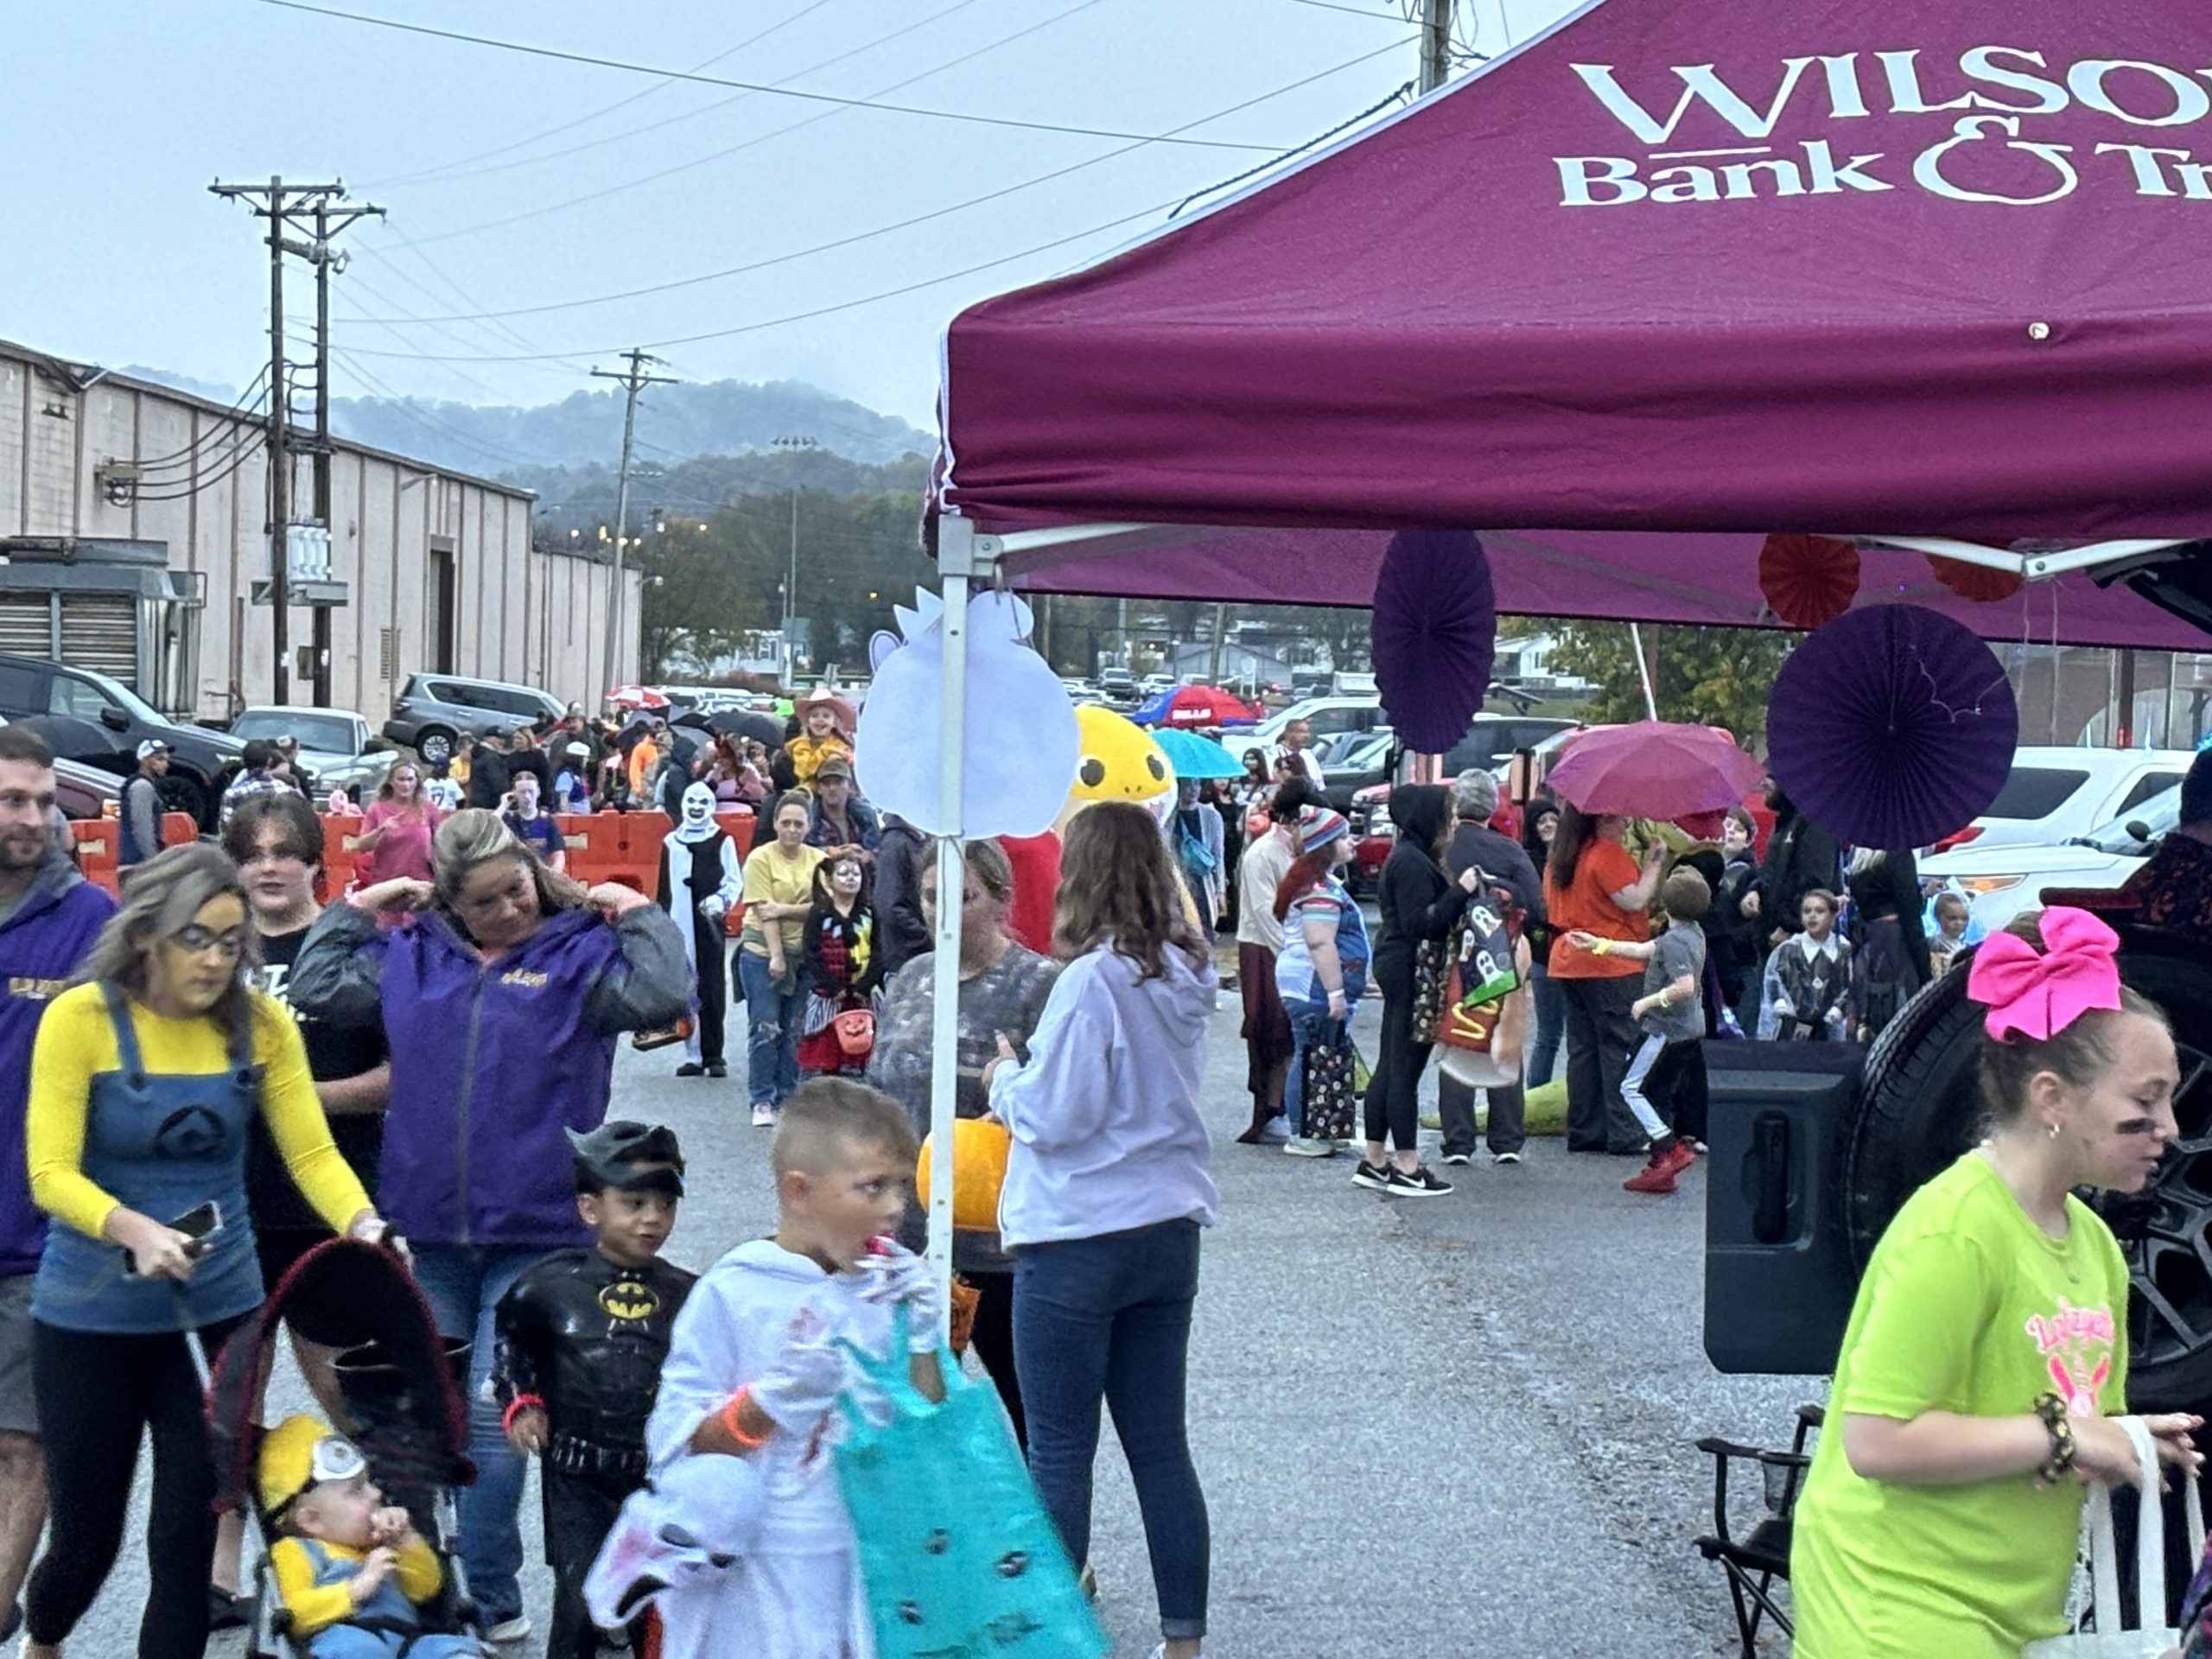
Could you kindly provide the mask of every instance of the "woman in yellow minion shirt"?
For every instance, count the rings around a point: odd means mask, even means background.
[[[147,1542],[150,1583],[137,1649],[142,1659],[198,1659],[207,1643],[215,1482],[188,1340],[194,1331],[209,1357],[264,1298],[244,1184],[248,1118],[260,1111],[301,1192],[335,1231],[380,1239],[384,1224],[328,1134],[296,1026],[279,1004],[246,984],[254,938],[238,869],[216,848],[189,844],[138,866],[75,984],[49,1004],[34,1044],[25,1128],[31,1195],[54,1219],[33,1286],[33,1370],[51,1498],[51,1531],[26,1593],[27,1659],[54,1659],[112,1567],[126,1519],[142,1433],[151,1431],[154,1469]]]
[[[805,920],[811,912],[813,874],[824,856],[823,849],[804,844],[812,820],[812,797],[804,791],[791,791],[779,798],[770,819],[773,838],[755,843],[744,865],[742,896],[745,912],[738,959],[739,986],[748,1015],[748,1087],[754,1127],[772,1127],[780,1102],[798,1086],[798,1049],[804,994],[797,972]]]
[[[1980,1075],[1990,1136],[1910,1197],[1874,1249],[1844,1338],[1824,1431],[1796,1510],[1790,1566],[1797,1659],[2018,1659],[2029,1643],[2062,1633],[2086,1482],[2133,1485],[2138,1475],[2133,1442],[2116,1418],[2126,1408],[2128,1269],[2110,1230],[2072,1189],[2141,1190],[2176,1134],[2177,1048],[2164,1014],[2120,982],[2112,930],[2086,912],[2053,907],[1982,942],[1971,965],[1967,995],[1986,1007]],[[2190,1478],[2201,1462],[2189,1438],[2202,1419],[2177,1413],[2145,1418],[2162,1462]]]

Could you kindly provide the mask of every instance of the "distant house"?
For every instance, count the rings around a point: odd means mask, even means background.
[[[1554,673],[1548,659],[1559,645],[1557,636],[1544,634],[1497,641],[1491,678],[1536,696],[1571,696],[1592,690],[1592,683],[1578,675]]]
[[[1230,688],[1249,684],[1261,688],[1278,684],[1288,687],[1292,679],[1292,665],[1273,654],[1232,642],[1224,643],[1219,654],[1219,683]],[[1214,669],[1214,648],[1211,644],[1192,642],[1174,646],[1163,667],[1180,680],[1210,674]]]

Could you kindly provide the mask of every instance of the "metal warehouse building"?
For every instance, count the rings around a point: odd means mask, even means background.
[[[245,704],[273,701],[272,610],[255,598],[270,577],[264,419],[151,382],[58,359],[0,340],[0,650],[53,657],[111,673],[174,715],[226,719]],[[334,439],[328,577],[345,601],[331,611],[330,701],[381,722],[410,673],[435,671],[526,683],[595,709],[606,688],[637,677],[639,576],[626,572],[624,640],[610,668],[605,643],[613,568],[602,551],[534,546],[529,492]],[[304,646],[313,636],[308,607],[289,607],[289,643]],[[294,500],[305,505],[308,457],[294,453]],[[307,677],[295,669],[291,701],[308,702]]]

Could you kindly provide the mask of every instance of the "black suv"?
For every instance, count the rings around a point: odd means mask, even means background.
[[[394,702],[391,718],[384,725],[382,735],[391,741],[414,749],[426,765],[435,766],[451,760],[457,750],[492,730],[510,733],[521,727],[556,721],[565,712],[565,705],[547,692],[524,685],[442,674],[420,673],[410,676]]]
[[[244,741],[198,726],[181,724],[162,716],[123,683],[99,671],[31,657],[0,652],[0,715],[13,720],[54,715],[83,721],[114,735],[111,752],[65,752],[64,757],[124,778],[137,769],[137,745],[149,737],[161,740],[171,749],[171,766],[160,787],[165,810],[190,813],[206,832],[216,828],[222,785],[235,772]]]

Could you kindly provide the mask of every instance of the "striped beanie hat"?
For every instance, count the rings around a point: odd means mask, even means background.
[[[1328,807],[1310,805],[1301,810],[1298,822],[1299,845],[1301,854],[1310,854],[1349,831],[1349,824],[1345,816]]]

